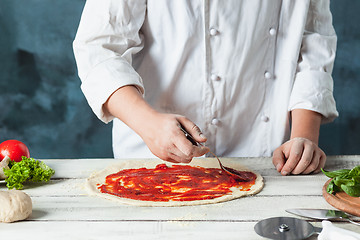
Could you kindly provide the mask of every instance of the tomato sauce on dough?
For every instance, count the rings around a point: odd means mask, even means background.
[[[235,177],[224,173],[221,169],[215,168],[209,168],[197,167],[186,165],[178,165],[168,166],[165,164],[159,164],[153,169],[142,168],[136,169],[125,169],[116,173],[107,176],[104,184],[98,187],[101,192],[114,195],[123,198],[145,201],[167,202],[168,201],[190,201],[212,199],[220,197],[224,195],[233,193],[230,188],[236,187],[243,191],[249,191],[254,184],[256,179],[256,174],[246,171],[237,171],[243,175],[241,179]]]

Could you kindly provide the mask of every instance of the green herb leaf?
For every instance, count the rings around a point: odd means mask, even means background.
[[[335,194],[337,192],[341,191],[341,188],[335,185],[334,181],[333,180],[331,181],[330,182],[327,187],[327,192],[331,194]]]
[[[334,186],[337,186],[335,185],[333,180],[331,180],[328,185],[327,187],[327,191],[329,194],[333,194],[334,192]]]
[[[333,179],[333,180],[336,186],[346,185],[349,186],[354,186],[355,184],[355,183],[352,178],[346,178],[339,176],[334,178]]]
[[[332,178],[332,180],[327,187],[327,192],[331,194],[336,194],[334,193],[343,191],[349,195],[355,197],[360,197],[360,165],[359,165],[350,170],[348,169],[343,169],[330,172],[323,169],[321,169],[322,171],[327,177]]]
[[[355,183],[360,184],[360,175],[358,176],[353,176],[352,178]]]
[[[7,184],[8,189],[22,189],[24,181],[30,181],[34,182],[49,181],[52,175],[54,175],[55,171],[49,167],[44,163],[39,161],[32,158],[22,157],[22,161],[18,162],[10,161],[9,165],[10,169],[4,169],[4,173],[7,177],[5,180]]]
[[[341,185],[341,188],[344,192],[353,197],[360,197],[360,185],[358,184],[359,185],[351,186],[345,185]]]
[[[332,178],[340,176],[342,176],[349,173],[352,170],[347,169],[343,169],[330,172],[323,169],[321,169],[322,171],[327,177]]]
[[[349,172],[349,175],[354,177],[355,176],[360,176],[360,165],[355,167]]]

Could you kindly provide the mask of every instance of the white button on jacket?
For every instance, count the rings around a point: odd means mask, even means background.
[[[211,124],[214,125],[219,125],[220,121],[216,118],[214,118],[213,120],[212,118]]]
[[[270,72],[265,72],[265,74],[264,75],[266,79],[270,79],[272,76]]]
[[[333,81],[331,75],[335,56],[336,38],[329,9],[329,0],[253,0],[249,1],[237,0],[138,0],[134,1],[116,0],[87,0],[73,47],[82,84],[81,88],[95,114],[104,122],[112,121],[114,116],[106,115],[102,110],[102,106],[111,94],[120,87],[127,85],[135,85],[143,92],[146,100],[158,111],[175,113],[185,115],[200,127],[208,139],[207,145],[220,156],[268,156],[289,137],[289,112],[294,109],[307,109],[323,114],[323,122],[330,122],[338,115],[333,96]],[[140,138],[118,119],[113,120],[113,148],[115,158],[154,157]],[[214,115],[221,119],[221,126],[212,125]],[[221,81],[213,81],[212,73],[221,76]],[[263,77],[265,72],[270,73],[271,81]],[[263,112],[268,113],[264,124]]]
[[[214,74],[211,75],[211,80],[215,81],[219,81],[221,79],[218,75]]]
[[[269,34],[273,36],[276,34],[276,30],[273,28],[272,28],[269,30]]]
[[[268,122],[269,120],[269,118],[267,116],[263,115],[262,117],[261,115],[261,120],[264,122]]]
[[[218,32],[215,28],[211,28],[210,31],[210,35],[213,36],[217,35],[218,33]]]

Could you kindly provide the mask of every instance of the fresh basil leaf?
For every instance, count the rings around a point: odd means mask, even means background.
[[[327,189],[327,191],[329,194],[333,194],[334,192],[334,185],[335,185],[333,181],[333,180],[328,184]]]
[[[341,192],[341,189],[337,186],[335,184],[333,180],[331,181],[330,182],[327,187],[327,192],[330,194],[334,194],[340,190]]]
[[[321,169],[322,171],[327,177],[332,178],[332,180],[329,184],[327,188],[327,192],[332,194],[343,191],[349,195],[355,197],[360,197],[360,165],[359,165],[350,170],[348,169],[343,169],[330,172],[323,169]]]
[[[349,173],[352,170],[348,169],[344,169],[333,171],[329,172],[331,171],[327,171],[323,169],[321,169],[322,171],[327,177],[332,178],[345,175]]]
[[[349,175],[353,177],[356,176],[360,176],[360,165],[355,167],[349,172]]]
[[[342,217],[346,217],[347,215],[338,211],[339,210],[328,210],[326,213],[326,217],[332,217],[337,218]]]
[[[352,178],[355,183],[356,184],[360,184],[360,176],[353,176]]]
[[[360,197],[360,184],[354,186],[342,185],[341,184],[341,188],[344,192],[353,197]]]
[[[340,187],[342,185],[353,186],[355,185],[355,181],[354,183],[353,179],[343,178],[341,176],[333,178],[334,183],[335,185]]]

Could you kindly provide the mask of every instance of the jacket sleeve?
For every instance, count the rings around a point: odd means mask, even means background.
[[[330,4],[329,0],[312,0],[310,3],[299,56],[297,70],[289,104],[289,110],[298,109],[306,109],[318,112],[323,115],[323,123],[330,122],[334,120],[338,115],[335,102],[333,95],[333,80],[331,75],[335,57],[337,36],[332,25],[332,16],[330,10]]]
[[[143,41],[140,31],[144,21],[146,12],[146,0],[87,0],[83,11],[78,29],[73,45],[74,54],[77,64],[79,76],[82,82],[81,88],[90,106],[97,117],[106,123],[111,121],[114,117],[103,111],[103,105],[111,95],[114,92],[120,87],[128,85],[134,85],[144,94],[144,89],[141,77],[137,73],[132,66],[132,56],[140,51],[143,47]]]

